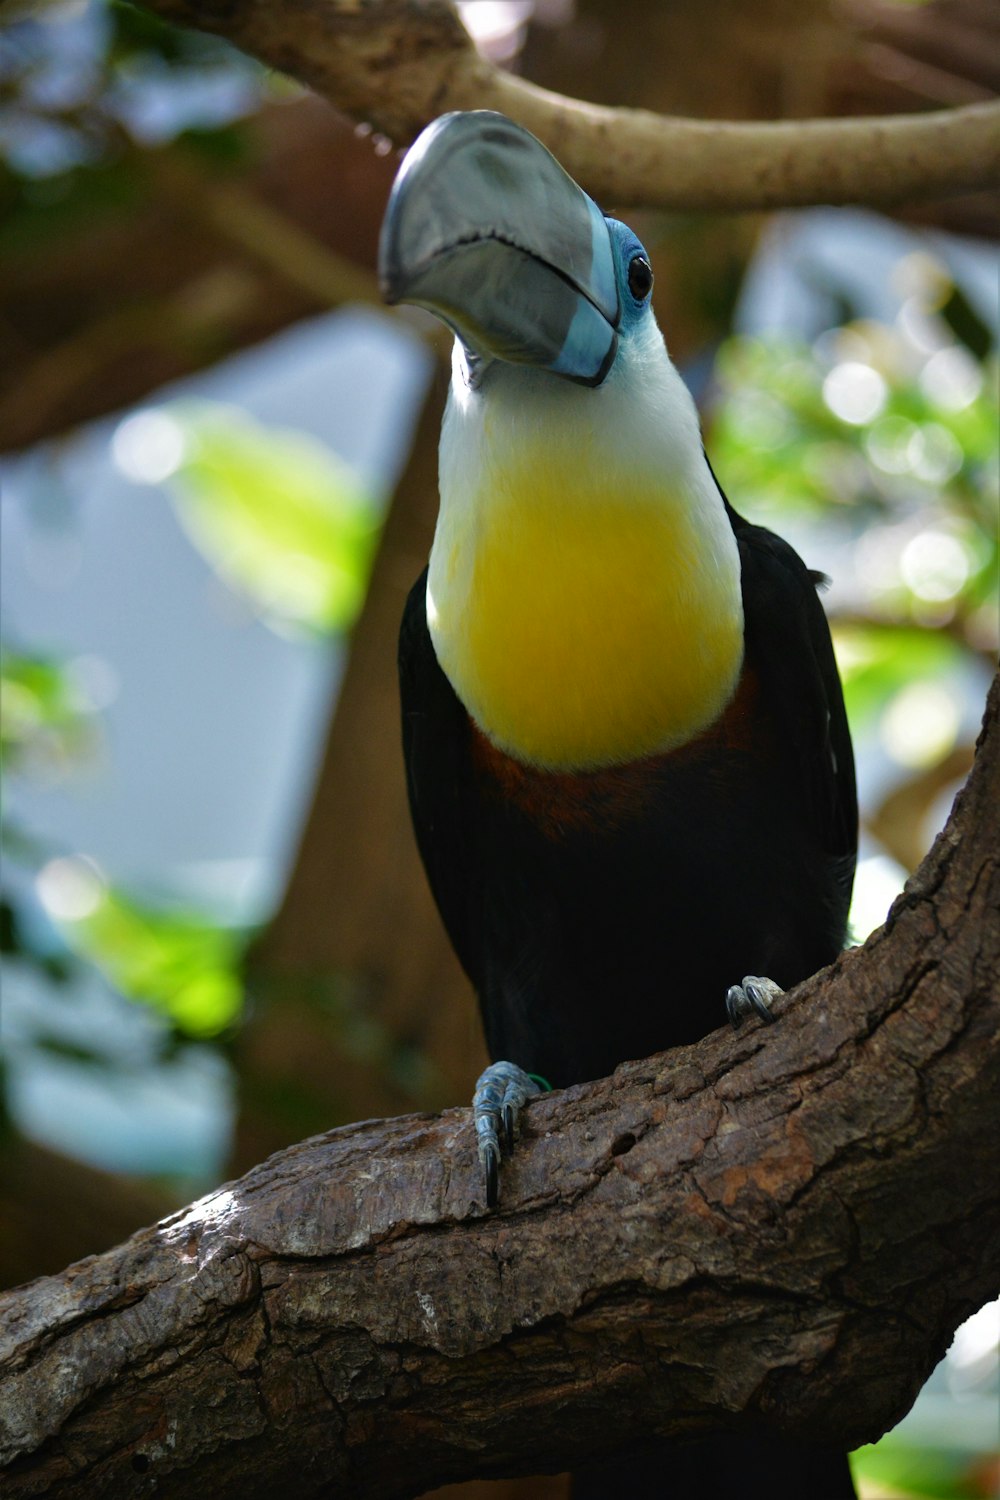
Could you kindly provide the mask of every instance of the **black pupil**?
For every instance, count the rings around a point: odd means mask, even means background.
[[[641,255],[636,255],[631,260],[628,272],[628,282],[629,290],[636,299],[642,300],[649,294],[653,283],[653,273],[648,261]]]

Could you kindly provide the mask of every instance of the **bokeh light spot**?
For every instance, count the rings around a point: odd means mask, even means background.
[[[912,769],[922,769],[938,763],[956,744],[959,726],[959,707],[950,691],[942,684],[925,680],[915,682],[902,689],[894,696],[883,715],[880,727],[880,737],[887,752],[897,763]]]
[[[944,427],[937,423],[928,423],[916,429],[907,445],[907,455],[911,469],[917,477],[931,484],[943,485],[961,469],[963,458],[962,449],[956,438]]]
[[[883,409],[887,396],[886,382],[872,366],[856,361],[847,361],[835,366],[828,374],[823,383],[823,399],[834,415],[850,425],[863,425],[872,421]]]
[[[124,419],[115,430],[110,445],[113,462],[123,475],[134,482],[152,485],[162,483],[177,471],[185,456],[185,434],[180,424],[165,411],[143,410]]]
[[[900,572],[906,585],[921,599],[934,602],[951,600],[959,593],[970,575],[970,561],[965,549],[956,537],[938,530],[926,530],[911,539],[904,548],[900,557]]]
[[[979,394],[982,387],[982,376],[978,365],[969,352],[961,346],[954,345],[940,350],[929,359],[920,375],[920,383],[925,395],[934,405],[949,411],[961,410],[971,404]]]
[[[914,423],[904,417],[891,415],[881,418],[864,437],[865,450],[873,463],[884,472],[892,474],[902,474],[908,472],[911,464],[910,445],[917,429]]]
[[[58,921],[71,922],[83,921],[94,914],[104,899],[106,884],[102,873],[94,861],[83,855],[57,857],[46,863],[36,877],[36,887],[39,897],[47,912]]]

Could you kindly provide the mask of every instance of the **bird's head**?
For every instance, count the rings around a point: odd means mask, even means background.
[[[379,253],[380,282],[387,301],[421,304],[452,328],[465,351],[465,363],[472,382],[478,384],[494,360],[534,367],[589,387],[600,387],[614,368],[622,345],[651,325],[652,272],[644,246],[625,224],[606,217],[533,134],[495,111],[447,113],[424,130],[405,157],[392,190],[382,230]]]

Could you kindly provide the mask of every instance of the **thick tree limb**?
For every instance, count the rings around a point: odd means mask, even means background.
[[[877,934],[782,1002],[777,1027],[715,1033],[697,1045],[619,1069],[615,1077],[534,1103],[496,1214],[482,1213],[469,1111],[356,1125],[301,1144],[121,1247],[0,1299],[0,1436],[8,1496],[216,1495],[329,1494],[395,1498],[461,1476],[563,1467],[641,1430],[677,1434],[749,1420],[850,1446],[875,1437],[903,1414],[960,1320],[998,1289],[1000,965],[1000,678],[992,690],[976,765],[949,825]]]
[[[142,0],[147,7],[173,22],[221,34],[249,53],[309,84],[345,113],[403,146],[436,116],[451,109],[496,108],[525,124],[551,148],[569,171],[602,201],[671,209],[746,210],[820,203],[895,204],[922,197],[946,196],[991,187],[1000,173],[1000,102],[918,114],[853,119],[752,123],[708,122],[594,105],[553,93],[496,68],[477,53],[449,0],[232,0]]]

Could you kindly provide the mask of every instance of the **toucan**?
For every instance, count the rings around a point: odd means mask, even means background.
[[[856,856],[857,810],[852,748],[830,633],[813,574],[784,540],[738,515],[721,490],[704,449],[695,404],[670,358],[652,310],[653,269],[638,236],[602,211],[529,131],[492,110],[447,113],[424,130],[403,159],[389,199],[378,252],[383,296],[431,310],[456,336],[439,455],[440,507],[429,562],[405,603],[399,649],[404,755],[415,836],[445,928],[478,996],[491,1064],[475,1086],[474,1111],[487,1206],[497,1204],[501,1161],[512,1150],[519,1111],[538,1092],[608,1075],[620,1063],[698,1039],[726,1018],[772,1020],[776,997],[834,959],[843,946]],[[761,1494],[792,1500],[853,1495],[844,1457],[750,1436],[730,1452],[730,1468],[696,1453],[684,1488],[686,1450],[671,1446],[667,1484],[658,1447],[649,1473],[591,1470],[574,1494],[754,1495],[753,1464],[763,1469]]]

